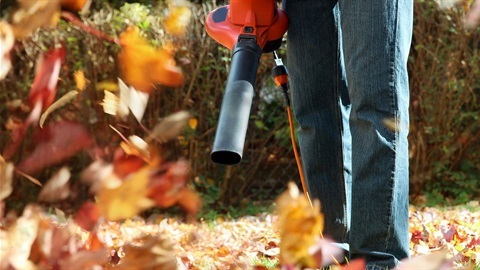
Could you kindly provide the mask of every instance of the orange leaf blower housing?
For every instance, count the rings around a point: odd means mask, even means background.
[[[274,0],[231,0],[229,5],[218,8],[210,13],[206,20],[206,30],[209,36],[232,51],[240,36],[254,37],[264,53],[270,52],[280,47],[282,39],[288,28],[288,18],[285,12],[278,8]]]
[[[206,18],[206,29],[208,34],[219,43],[232,50],[230,69],[221,108],[214,142],[211,154],[211,158],[214,162],[225,165],[236,165],[242,160],[243,151],[254,92],[254,84],[261,54],[273,51],[280,47],[282,39],[288,27],[288,19],[286,13],[277,7],[275,0],[231,0],[229,5],[218,8],[211,12]]]

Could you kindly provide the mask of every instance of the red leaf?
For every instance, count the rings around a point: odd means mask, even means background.
[[[94,228],[100,215],[99,209],[98,208],[95,203],[91,202],[85,202],[78,211],[75,217],[75,221],[79,226],[85,230],[90,231]]]
[[[453,226],[451,226],[450,229],[443,233],[444,235],[444,237],[447,242],[451,242],[456,234],[457,234],[457,231],[455,227]]]
[[[366,265],[365,260],[363,259],[356,259],[351,261],[342,269],[347,270],[352,270],[365,269]]]
[[[141,158],[137,156],[133,155],[127,155],[122,149],[118,149],[115,153],[114,155],[114,159],[113,163],[114,167],[114,173],[121,179],[125,178],[127,176],[132,173],[136,172],[146,165],[146,162]]]
[[[63,121],[52,124],[41,130],[38,130],[36,136],[33,137],[37,139],[36,146],[31,155],[22,161],[18,166],[20,170],[29,174],[35,173],[49,166],[57,164],[69,158],[79,151],[92,145],[92,141],[91,137],[85,128],[81,125],[77,123]]]
[[[152,176],[150,184],[148,197],[154,200],[159,207],[169,207],[173,205],[179,201],[181,197],[181,193],[188,179],[188,162],[184,160],[180,160],[174,163],[166,164],[166,171],[161,170],[158,175]]]
[[[28,100],[30,106],[34,107],[37,102],[41,102],[42,106],[42,110],[44,110],[50,106],[54,101],[57,90],[57,83],[62,62],[64,61],[66,50],[65,46],[63,44],[58,48],[54,48],[40,55],[37,61],[36,73]]]

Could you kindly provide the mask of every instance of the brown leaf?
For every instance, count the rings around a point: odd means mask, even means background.
[[[39,125],[42,129],[45,121],[49,114],[50,114],[56,110],[64,106],[70,102],[74,99],[75,99],[78,94],[78,91],[74,90],[72,90],[64,95],[60,98],[54,103],[46,109],[44,113],[42,114],[40,120]]]
[[[12,193],[13,189],[12,185],[13,177],[14,167],[13,163],[10,162],[6,162],[0,154],[0,201],[2,201],[6,198]]]
[[[40,27],[56,25],[59,16],[60,6],[59,0],[38,0],[34,1],[28,0],[17,0],[19,8],[14,12],[11,21],[15,37],[19,39],[22,39],[28,36]]]
[[[169,51],[164,49],[159,49],[152,47],[146,39],[140,36],[138,28],[133,27],[129,27],[120,37],[122,49],[119,55],[119,61],[124,80],[128,84],[141,91],[150,92],[154,89],[154,84],[160,84],[168,86],[178,86],[183,84],[183,76],[181,70],[177,67],[173,57]]]
[[[37,133],[35,137],[36,145],[32,153],[18,165],[19,169],[29,174],[33,174],[45,168],[59,163],[69,158],[81,150],[91,146],[92,142],[91,136],[83,126],[77,123],[63,121],[52,124],[41,130],[37,130]]]
[[[181,111],[172,114],[168,116],[155,126],[152,132],[145,140],[148,143],[155,139],[161,142],[165,142],[175,138],[178,135],[188,122],[190,118],[190,114],[185,111]]]
[[[59,265],[61,269],[104,269],[103,267],[108,261],[108,251],[104,248],[96,250],[83,250],[69,256],[65,259],[60,261]]]
[[[451,261],[447,259],[447,250],[443,250],[422,256],[418,256],[408,259],[402,260],[402,263],[395,269],[398,270],[416,269],[429,270],[444,270],[451,269],[452,265]]]
[[[177,264],[174,251],[173,250],[174,245],[169,239],[156,236],[146,236],[140,239],[137,239],[138,244],[132,243],[128,244],[123,247],[126,256],[121,259],[119,264],[112,268],[116,269],[149,269],[153,270],[172,269],[177,269]]]
[[[39,194],[38,200],[42,202],[55,202],[63,200],[67,198],[70,194],[70,188],[68,184],[69,180],[70,180],[71,174],[67,167],[63,167],[46,183],[42,189]]]

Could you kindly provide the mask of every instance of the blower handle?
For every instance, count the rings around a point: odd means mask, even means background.
[[[211,156],[212,161],[224,165],[234,165],[240,163],[242,158],[252,102],[254,95],[254,85],[261,55],[263,50],[258,44],[255,37],[240,35],[232,51],[231,64],[220,112],[219,119]]]

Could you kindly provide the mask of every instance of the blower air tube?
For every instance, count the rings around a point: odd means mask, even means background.
[[[233,49],[231,60],[230,70],[222,103],[213,147],[211,154],[212,161],[223,165],[234,165],[240,163],[242,156],[254,92],[254,84],[262,51],[255,39],[249,38],[240,38],[237,42]]]

